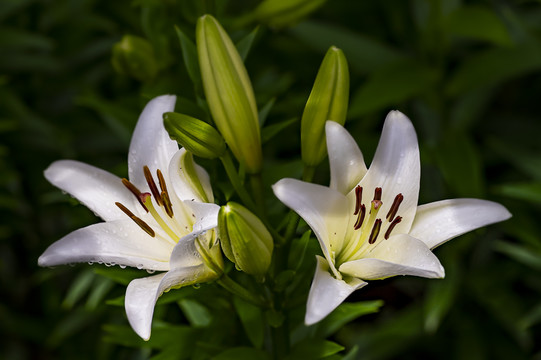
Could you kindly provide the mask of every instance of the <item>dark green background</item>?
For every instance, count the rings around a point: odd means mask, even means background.
[[[351,81],[350,107],[347,125],[368,159],[372,157],[386,112],[398,108],[412,119],[420,140],[422,164],[421,203],[447,198],[474,197],[499,201],[513,213],[512,220],[467,234],[435,250],[446,269],[446,280],[395,278],[372,283],[352,296],[351,300],[383,299],[386,303],[378,314],[363,317],[341,329],[332,339],[348,348],[358,345],[360,359],[504,359],[541,358],[541,114],[541,2],[532,1],[387,0],[357,1],[331,0],[303,21],[281,30],[261,25],[246,61],[260,107],[276,98],[266,125],[298,119],[265,145],[265,181],[268,186],[280,176],[300,176],[299,120],[325,50],[333,44],[343,49],[350,65]],[[142,107],[151,97],[169,92],[183,97],[176,110],[196,114],[194,93],[202,92],[188,77],[173,24],[193,39],[196,18],[207,11],[217,16],[236,42],[256,27],[256,22],[238,27],[238,18],[257,6],[258,1],[69,1],[3,0],[0,5],[0,355],[7,359],[67,359],[148,358],[152,350],[120,346],[104,325],[127,324],[123,308],[104,304],[107,300],[121,297],[126,287],[94,273],[99,266],[78,265],[46,269],[37,268],[37,257],[54,241],[73,230],[97,221],[92,213],[47,183],[42,172],[53,160],[67,158],[81,160],[125,177],[129,137]],[[144,37],[153,45],[159,74],[144,82],[116,73],[111,65],[111,48],[125,33]],[[326,185],[328,179],[326,163],[317,170],[316,181]],[[162,306],[156,312],[180,313]],[[212,175],[217,165],[205,163]]]

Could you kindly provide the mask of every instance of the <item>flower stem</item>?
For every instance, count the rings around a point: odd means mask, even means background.
[[[233,163],[230,152],[226,151],[225,155],[223,155],[220,159],[229,178],[235,190],[239,196],[246,206],[252,210],[256,211],[256,206],[254,202],[245,188],[241,180],[238,175],[237,171]]]
[[[268,304],[264,300],[259,297],[254,295],[249,291],[245,288],[236,282],[227,275],[223,274],[216,282],[225,289],[234,294],[238,296],[244,300],[262,308],[268,307]]]
[[[262,182],[262,178],[260,173],[256,174],[251,174],[250,176],[251,188],[253,196],[255,200],[258,212],[262,217],[265,217],[265,212],[264,191],[264,187]]]

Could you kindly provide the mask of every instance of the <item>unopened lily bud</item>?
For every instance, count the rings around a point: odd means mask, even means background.
[[[125,35],[121,40],[113,46],[112,64],[114,68],[118,73],[133,77],[139,80],[144,81],[152,80],[158,72],[158,67],[153,47],[146,39],[137,36],[129,35]]]
[[[264,276],[267,271],[270,264],[273,250],[273,240],[271,235],[259,218],[240,204],[233,202],[229,202],[226,206],[222,206],[219,212],[218,221],[218,233],[220,240],[222,249],[227,258],[234,263],[238,269],[252,275],[260,277]]]
[[[259,22],[265,23],[274,28],[280,28],[292,25],[298,22],[303,18],[323,5],[326,0],[265,0],[256,7],[252,13],[253,18]]]
[[[251,83],[238,51],[225,31],[214,17],[207,14],[198,19],[196,30],[196,39],[198,55],[205,95],[215,124],[238,161],[245,166],[247,173],[257,173],[261,171],[262,157],[260,131],[256,104]]]
[[[345,123],[348,105],[349,93],[349,73],[346,58],[341,50],[333,46],[327,51],[319,70],[312,90],[304,110],[301,122],[301,143],[302,159],[305,164],[309,166],[316,166],[324,159],[326,154],[325,123],[328,119],[334,121],[342,125]]]
[[[183,114],[171,112],[168,112],[163,114],[165,128],[172,139],[176,140],[179,144],[195,155],[201,157],[211,159],[222,156],[225,153],[226,147],[223,137],[212,126],[201,120]]]

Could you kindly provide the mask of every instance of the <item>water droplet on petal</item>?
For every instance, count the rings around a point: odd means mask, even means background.
[[[191,286],[195,289],[198,289],[202,286],[198,283],[194,284]]]
[[[138,264],[137,267],[137,269],[143,269],[144,265],[143,267],[143,264]]]
[[[146,273],[153,274],[155,273],[155,270],[151,269],[147,269],[146,271],[148,272]]]
[[[125,269],[126,267],[126,265],[120,264],[119,263],[119,267],[122,269]]]

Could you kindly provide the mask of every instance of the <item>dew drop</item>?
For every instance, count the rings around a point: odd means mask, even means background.
[[[143,269],[143,264],[138,264],[137,267],[137,269]]]
[[[88,261],[88,265],[92,265],[95,263],[92,261]]]
[[[119,267],[122,269],[125,269],[126,267],[126,265],[120,264],[119,263]]]
[[[194,284],[191,286],[195,289],[198,289],[202,286],[198,283]]]
[[[155,273],[155,270],[151,269],[147,269],[146,271],[148,272],[146,273],[153,274]]]

